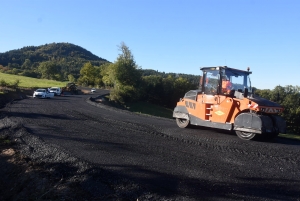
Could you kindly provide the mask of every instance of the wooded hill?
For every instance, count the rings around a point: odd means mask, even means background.
[[[65,80],[69,74],[71,74],[76,77],[79,77],[80,68],[81,69],[85,63],[90,62],[95,66],[99,66],[105,63],[110,62],[105,59],[99,57],[93,54],[89,51],[79,46],[69,43],[52,43],[39,46],[30,46],[24,47],[20,49],[15,50],[11,50],[4,53],[0,53],[0,71],[6,73],[23,75],[26,76],[39,78],[39,74],[37,70],[41,63],[50,61],[54,63],[57,67],[58,73],[62,74]]]

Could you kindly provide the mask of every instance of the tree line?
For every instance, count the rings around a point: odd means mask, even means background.
[[[263,98],[276,102],[284,107],[284,112],[280,115],[286,120],[288,129],[289,132],[297,134],[300,134],[300,87],[298,86],[293,86],[289,85],[284,87],[282,86],[276,86],[273,90],[267,89],[262,90],[258,89],[255,90],[255,94]]]
[[[175,106],[177,101],[182,97],[185,92],[191,89],[197,89],[198,83],[199,85],[200,76],[160,72],[152,70],[143,70],[137,65],[133,55],[128,47],[124,42],[119,47],[120,53],[114,63],[107,63],[100,66],[93,66],[90,62],[86,63],[80,71],[80,76],[77,81],[78,85],[89,86],[97,86],[111,89],[110,96],[110,100],[124,104],[128,102],[139,101],[145,101],[171,108]]]

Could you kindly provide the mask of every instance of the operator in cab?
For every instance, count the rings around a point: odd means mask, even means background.
[[[232,89],[232,83],[231,83],[229,78],[225,75],[223,76],[222,77],[222,93],[225,94],[229,94],[231,89]]]

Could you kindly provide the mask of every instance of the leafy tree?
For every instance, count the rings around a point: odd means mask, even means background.
[[[79,83],[82,84],[86,85],[87,86],[94,86],[95,82],[96,74],[96,70],[94,66],[93,66],[91,62],[87,62],[89,63],[84,64],[83,68],[80,71],[80,76],[78,80]]]
[[[39,65],[38,70],[41,75],[41,78],[50,79],[54,79],[55,81],[56,75],[57,73],[58,75],[58,70],[57,66],[54,62],[48,61],[47,62],[43,62]]]
[[[20,65],[17,63],[9,63],[8,66],[9,69],[14,69],[12,68],[20,69]]]
[[[284,110],[282,114],[279,114],[286,120],[287,124],[288,132],[295,133],[300,133],[300,124],[299,126],[300,119],[300,87],[298,86],[293,86],[289,85],[285,87],[280,86],[276,86],[273,90],[256,90],[256,94],[262,97],[278,103],[284,107]]]
[[[73,83],[77,82],[76,81],[75,77],[71,74],[69,74],[68,77],[68,81]]]
[[[271,100],[272,92],[270,89],[266,89],[262,90],[258,89],[256,89],[254,90],[255,94],[259,95],[259,96],[269,100]]]
[[[19,86],[20,81],[18,78],[17,80],[14,81],[16,82],[14,82],[9,86],[13,89],[17,89]]]
[[[197,89],[197,83],[190,83],[187,79],[182,77],[178,77],[175,81],[174,83],[172,99],[170,103],[171,108],[172,107],[175,107],[177,102],[179,101],[179,99],[183,97],[186,92],[193,89]]]
[[[289,131],[295,133],[300,133],[300,124],[299,126],[300,118],[300,88],[296,86],[296,88],[290,85],[283,88],[276,87],[274,90],[275,93],[277,93],[275,90],[279,88],[281,90],[279,96],[279,100],[280,104],[284,106],[285,109],[283,113],[283,117],[286,119],[288,128]]]
[[[110,99],[118,102],[123,104],[126,103],[134,101],[139,99],[139,96],[137,92],[135,87],[128,85],[116,85],[112,91],[111,91],[110,95]]]
[[[170,108],[174,108],[179,99],[184,96],[184,94],[188,91],[192,89],[196,89],[197,88],[197,84],[196,83],[192,83],[187,79],[180,76],[179,77],[175,77],[170,74],[166,78],[162,78],[162,76],[154,75],[147,76],[143,76],[143,91],[145,92],[143,95],[143,100],[147,101],[164,106]]]
[[[138,88],[138,83],[139,85],[141,79],[141,75],[139,71],[138,72],[138,67],[131,52],[127,46],[122,42],[119,48],[121,52],[113,66],[113,68],[111,72],[113,76],[112,78],[114,81],[114,87],[110,95],[110,99],[116,101],[123,103],[128,102],[135,101],[139,99],[140,95],[140,91]]]
[[[120,48],[121,54],[120,53],[114,65],[115,69],[115,77],[119,84],[124,85],[130,85],[135,86],[139,83],[141,76],[141,75],[138,70],[138,67],[131,52],[124,42],[122,42],[119,48]]]
[[[158,75],[151,75],[147,76],[143,76],[142,78],[143,82],[142,86],[143,90],[142,90],[144,93],[142,95],[144,101],[150,102],[156,104],[162,105],[163,99],[162,101],[163,94],[164,96],[163,84],[162,80],[163,80],[162,76]]]
[[[30,77],[37,78],[39,75],[39,73],[31,70],[25,70],[18,75],[20,75]]]
[[[54,79],[58,81],[64,81],[64,75],[61,73],[57,73],[56,75],[55,73]]]
[[[173,95],[175,88],[174,90],[174,85],[175,79],[172,75],[168,75],[168,77],[164,78],[163,81],[163,87],[164,93],[162,99],[163,97],[163,106],[168,107],[172,107],[172,101],[173,103],[172,99]]]
[[[21,67],[23,69],[31,69],[32,63],[30,60],[31,59],[25,59],[25,60]]]
[[[95,66],[95,73],[94,86],[100,87],[104,86],[104,84],[102,80],[101,69],[100,67]]]
[[[6,87],[10,84],[8,83],[3,79],[1,79],[0,82],[0,86],[2,87]]]
[[[18,74],[21,72],[19,69],[14,68],[10,70],[5,71],[7,72],[5,73],[17,75]]]
[[[102,82],[105,88],[109,87],[113,87],[115,82],[114,71],[114,64],[110,63],[107,63],[100,66],[101,71],[100,69],[100,74],[102,78]]]

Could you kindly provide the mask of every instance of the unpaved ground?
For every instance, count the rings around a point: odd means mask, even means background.
[[[57,97],[52,100],[28,99],[14,102],[1,109],[0,128],[0,136],[12,139],[13,145],[1,146],[1,184],[0,200],[138,200],[299,200],[300,188],[300,169],[299,142],[279,138],[271,143],[242,141],[230,133],[207,129],[179,129],[174,121],[165,119],[139,115],[101,105],[88,101],[88,96],[75,96]]]
[[[85,198],[81,200],[86,200],[89,196],[80,192],[81,190],[75,186],[72,187],[65,184],[64,180],[57,175],[53,174],[53,171],[43,167],[43,165],[36,163],[25,156],[19,153],[17,148],[11,145],[1,145],[0,148],[1,152],[0,154],[1,180],[0,185],[1,189],[0,200],[80,200],[76,198]]]

